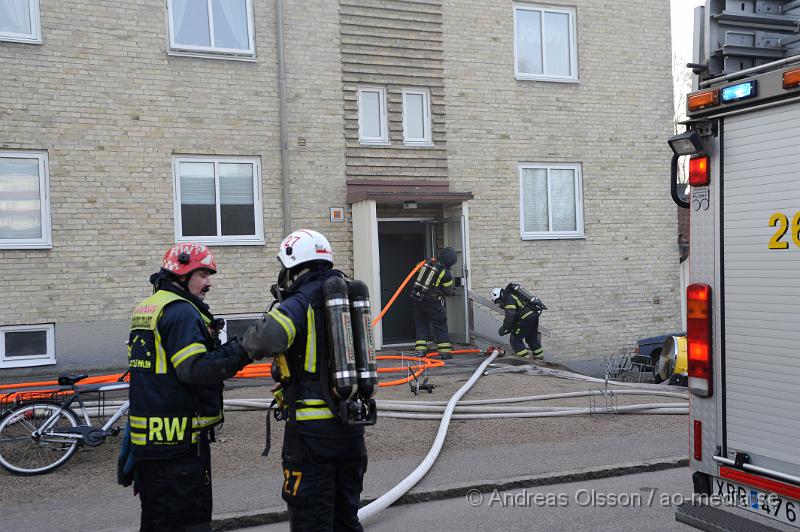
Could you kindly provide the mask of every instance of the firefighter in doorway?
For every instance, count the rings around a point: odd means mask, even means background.
[[[547,308],[540,299],[530,293],[517,283],[509,283],[504,289],[494,288],[491,292],[491,300],[505,311],[504,321],[498,332],[501,337],[510,333],[510,343],[515,355],[538,360],[543,359],[543,349],[539,339],[538,326],[540,313]]]
[[[411,290],[412,308],[416,336],[415,351],[424,354],[427,350],[427,340],[432,328],[436,343],[436,349],[439,353],[441,359],[451,359],[452,344],[450,343],[447,320],[444,303],[444,297],[453,295],[454,281],[449,269],[457,262],[456,251],[451,247],[444,247],[437,258],[428,258],[418,272]]]

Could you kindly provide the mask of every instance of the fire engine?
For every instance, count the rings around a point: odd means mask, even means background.
[[[693,91],[687,95],[686,131],[668,139],[673,152],[670,193],[677,204],[690,212],[689,282],[686,291],[688,358],[688,385],[690,393],[689,460],[696,497],[708,504],[683,503],[676,514],[676,520],[707,530],[731,529],[754,530],[758,526],[739,510],[724,509],[728,504],[792,526],[800,526],[800,47],[800,1],[744,1],[709,0],[695,11],[695,46]],[[689,196],[682,196],[676,178],[683,157],[688,157]]]

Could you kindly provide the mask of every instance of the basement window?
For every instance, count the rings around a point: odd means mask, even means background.
[[[54,340],[54,324],[41,324],[36,325],[0,326],[0,368],[8,368],[27,367],[56,364]]]

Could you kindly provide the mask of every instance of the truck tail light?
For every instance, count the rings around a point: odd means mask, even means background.
[[[698,397],[711,397],[713,390],[712,379],[711,320],[711,287],[706,284],[692,284],[687,287],[687,331],[688,357],[688,383],[689,391]]]
[[[704,155],[702,156],[697,156],[690,158],[689,165],[689,184],[692,186],[706,186],[710,183],[709,168],[709,157]]]

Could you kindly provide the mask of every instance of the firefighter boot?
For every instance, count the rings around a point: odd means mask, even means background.
[[[437,349],[439,353],[441,360],[448,360],[454,358],[450,352],[452,351],[452,343],[448,342],[437,343]]]

